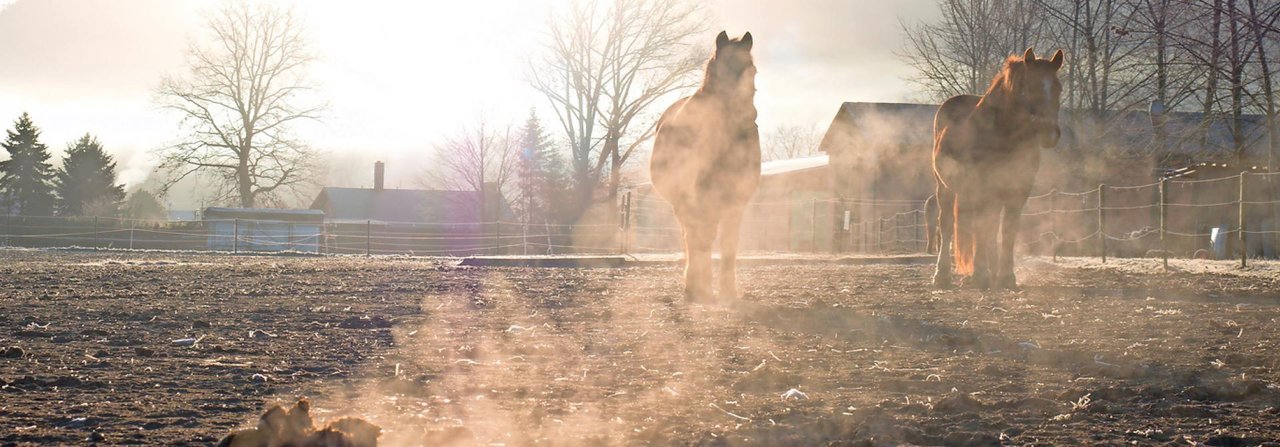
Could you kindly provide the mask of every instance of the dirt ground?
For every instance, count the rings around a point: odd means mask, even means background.
[[[742,267],[743,300],[711,305],[684,303],[676,267],[598,269],[460,268],[445,260],[394,258],[311,258],[0,250],[0,445],[101,444],[187,445],[212,443],[233,428],[251,425],[266,404],[309,396],[319,419],[362,414],[385,428],[382,445],[1078,445],[1276,445],[1280,437],[1280,298],[1275,277],[1065,268],[1032,258],[1021,263],[1021,292],[934,291],[926,286],[932,267],[892,265],[791,265]]]

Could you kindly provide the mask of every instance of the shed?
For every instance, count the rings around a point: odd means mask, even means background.
[[[210,207],[203,210],[202,217],[208,237],[207,247],[211,250],[228,251],[256,251],[275,252],[282,251],[319,252],[325,216],[323,211],[306,209],[237,208]]]

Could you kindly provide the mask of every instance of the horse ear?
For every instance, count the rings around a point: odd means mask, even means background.
[[[1051,66],[1056,70],[1060,69],[1064,61],[1064,52],[1060,49],[1055,52],[1050,61]]]
[[[747,50],[751,49],[753,44],[753,40],[752,36],[750,32],[746,32],[740,40],[740,42],[744,45]]]
[[[1036,60],[1036,57],[1032,48],[1029,47],[1025,52],[1023,56],[1023,60],[1026,62],[1030,62]]]
[[[729,42],[729,38],[726,31],[722,31],[717,35],[716,42],[716,48],[718,49],[722,47]]]

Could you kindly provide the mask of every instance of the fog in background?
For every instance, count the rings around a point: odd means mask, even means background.
[[[325,155],[328,175],[320,183],[333,186],[370,186],[373,160],[388,161],[387,187],[418,187],[417,179],[431,159],[431,146],[481,116],[518,123],[535,106],[556,137],[546,99],[529,87],[526,76],[529,54],[538,50],[548,13],[568,0],[493,0],[472,2],[324,1],[296,2],[317,58],[309,75],[317,89],[315,95],[328,104],[322,123],[301,123],[296,132]],[[180,136],[175,117],[159,109],[152,99],[162,76],[184,74],[187,43],[203,37],[202,16],[216,1],[123,0],[108,2],[84,0],[0,0],[0,124],[7,129],[23,111],[29,112],[58,161],[67,143],[87,132],[99,138],[118,162],[120,179],[131,190],[145,183],[155,163],[151,152]],[[906,79],[911,72],[893,56],[901,46],[899,20],[916,21],[938,15],[932,0],[908,0],[896,2],[818,0],[794,2],[708,0],[703,5],[711,19],[708,46],[719,29],[756,35],[754,54],[760,70],[756,100],[761,130],[793,125],[824,129],[841,101],[899,101],[916,97]],[[184,182],[168,197],[171,206],[180,210],[201,206],[198,182]]]

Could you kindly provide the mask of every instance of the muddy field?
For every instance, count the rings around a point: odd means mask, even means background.
[[[208,445],[233,428],[250,425],[266,404],[310,397],[320,420],[356,413],[384,426],[383,445],[995,445],[1000,444],[1275,445],[1280,436],[1279,278],[1130,272],[1060,267],[1036,259],[1022,262],[1023,292],[933,291],[927,287],[928,266],[744,266],[742,301],[717,305],[683,303],[676,268],[569,269],[459,268],[444,260],[279,257],[6,251],[0,256],[0,445],[101,444]]]

